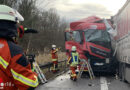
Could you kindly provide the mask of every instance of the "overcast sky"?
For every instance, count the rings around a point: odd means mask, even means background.
[[[94,15],[99,16],[105,18],[109,18],[111,16],[116,14],[118,10],[122,7],[127,0],[55,0],[55,1],[51,7],[56,8],[58,13],[61,17],[65,17],[66,19],[71,21],[76,20],[77,20],[88,17],[89,16]]]

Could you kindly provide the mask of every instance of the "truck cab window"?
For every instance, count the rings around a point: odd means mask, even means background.
[[[81,39],[79,31],[73,31],[73,35],[72,36],[75,42],[81,42]]]
[[[66,42],[67,41],[71,41],[71,37],[72,39],[71,35],[72,36],[70,32],[66,32],[65,35]]]

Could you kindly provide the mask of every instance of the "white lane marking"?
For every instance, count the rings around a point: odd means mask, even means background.
[[[108,88],[107,81],[105,77],[100,77],[101,90],[108,90]]]

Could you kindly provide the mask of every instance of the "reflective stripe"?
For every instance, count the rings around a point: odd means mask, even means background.
[[[24,31],[28,30],[26,29],[28,28],[24,28]]]
[[[71,74],[71,78],[72,77],[78,76],[75,74]]]
[[[79,61],[78,60],[79,58],[78,53],[72,53],[72,61],[71,66],[73,66],[77,65]],[[77,59],[75,59],[76,56]]]
[[[0,64],[6,69],[9,64],[7,61],[5,61],[0,55]]]
[[[36,76],[33,76],[37,79],[36,80],[32,80],[28,78],[27,78],[24,76],[15,72],[12,68],[11,71],[14,78],[15,79],[26,85],[33,87],[36,87],[38,84],[38,80]]]
[[[55,50],[58,51],[60,49],[58,48]]]
[[[82,70],[85,71],[89,71],[87,70]]]
[[[67,64],[70,64],[71,57],[70,56],[67,62]]]
[[[77,62],[78,61],[78,53],[72,53],[73,61],[73,62]],[[77,61],[75,59],[75,55],[77,57]]]
[[[57,59],[52,59],[52,61],[57,61]]]
[[[15,16],[13,12],[7,13],[9,12],[0,12],[0,14],[6,15]]]
[[[35,70],[34,66],[31,70],[32,70],[33,73]]]

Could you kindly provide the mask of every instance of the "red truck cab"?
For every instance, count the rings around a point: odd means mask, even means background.
[[[67,54],[68,56],[71,51],[71,47],[74,46],[78,47],[77,48],[77,50],[80,56],[80,59],[86,59],[84,60],[90,59],[90,63],[93,69],[93,71],[98,72],[103,71],[110,71],[111,73],[111,65],[113,65],[112,56],[111,43],[111,39],[109,33],[107,32],[105,24],[103,23],[103,19],[101,19],[95,16],[93,16],[85,19],[70,23],[70,30],[65,31],[65,46]]]

